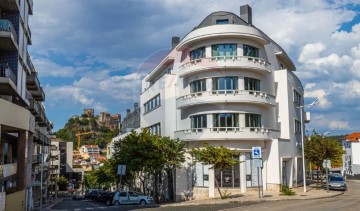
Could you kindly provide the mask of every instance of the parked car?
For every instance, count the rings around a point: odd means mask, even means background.
[[[101,202],[99,203],[104,203],[109,206],[112,205],[113,199],[116,192],[107,192],[109,193],[103,194],[101,195],[99,201]]]
[[[97,195],[99,196],[94,199],[96,202],[105,203],[105,197],[110,193],[108,192],[103,192]]]
[[[329,189],[336,190],[341,190],[346,191],[347,189],[346,181],[343,176],[339,175],[329,175]]]
[[[84,196],[83,196],[79,193],[75,193],[72,198],[74,200],[83,200]]]
[[[153,198],[151,196],[147,196],[141,193],[133,191],[119,191],[121,192],[116,192],[113,198],[113,203],[114,205],[127,204],[141,204],[139,205],[153,204],[154,202]]]

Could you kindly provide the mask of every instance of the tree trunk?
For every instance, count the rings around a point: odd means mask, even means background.
[[[156,203],[159,203],[159,199],[158,186],[158,173],[155,173],[154,178],[154,198]]]
[[[168,169],[166,170],[167,178],[167,186],[169,201],[173,201],[174,199],[173,182],[173,178],[172,169]]]
[[[219,185],[217,179],[215,179],[215,183],[221,198],[223,198]]]

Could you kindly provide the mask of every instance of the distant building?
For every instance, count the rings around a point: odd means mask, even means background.
[[[138,103],[134,103],[134,110],[132,113],[130,109],[127,109],[125,118],[124,119],[121,124],[121,134],[129,132],[134,129],[140,128],[140,108]]]
[[[112,116],[111,115],[110,113],[106,112],[100,112],[99,116],[98,117],[98,124],[99,124],[108,128],[111,130],[114,130],[119,129],[119,125],[121,121],[121,116],[120,114],[116,114]]]
[[[343,156],[343,170],[344,174],[346,174],[348,178],[355,178],[359,179],[360,177],[360,132],[355,132],[343,138],[342,143],[343,149],[346,153]]]
[[[93,154],[99,155],[100,153],[100,149],[98,145],[82,145],[80,148],[80,155],[82,156],[88,154],[88,155]]]
[[[94,116],[94,109],[84,109],[83,115],[84,114],[85,114],[89,117],[90,117]]]

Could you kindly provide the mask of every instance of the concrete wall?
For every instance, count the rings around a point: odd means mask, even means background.
[[[23,190],[10,194],[6,195],[5,204],[5,210],[8,211],[24,211],[25,209],[25,192],[26,194],[25,190]]]

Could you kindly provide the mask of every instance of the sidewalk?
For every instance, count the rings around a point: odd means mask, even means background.
[[[63,201],[65,199],[61,198],[56,198],[58,199],[55,199],[51,202],[44,204],[41,210],[43,211],[46,210],[51,210],[52,207],[57,204]],[[33,210],[36,211],[40,211],[40,209],[41,208],[37,207]]]
[[[272,191],[264,191],[263,198],[259,198],[259,195],[257,191],[253,191],[242,194],[238,196],[231,196],[227,199],[213,198],[212,199],[194,200],[181,202],[169,204],[160,205],[160,207],[184,206],[190,205],[211,204],[237,203],[252,202],[274,201],[285,200],[304,200],[324,198],[333,197],[341,195],[345,192],[341,191],[330,191],[327,193],[326,189],[316,188],[317,187],[314,185],[307,186],[307,191],[305,194],[302,187],[291,189],[297,194],[292,196],[286,196],[282,195],[278,192]]]

